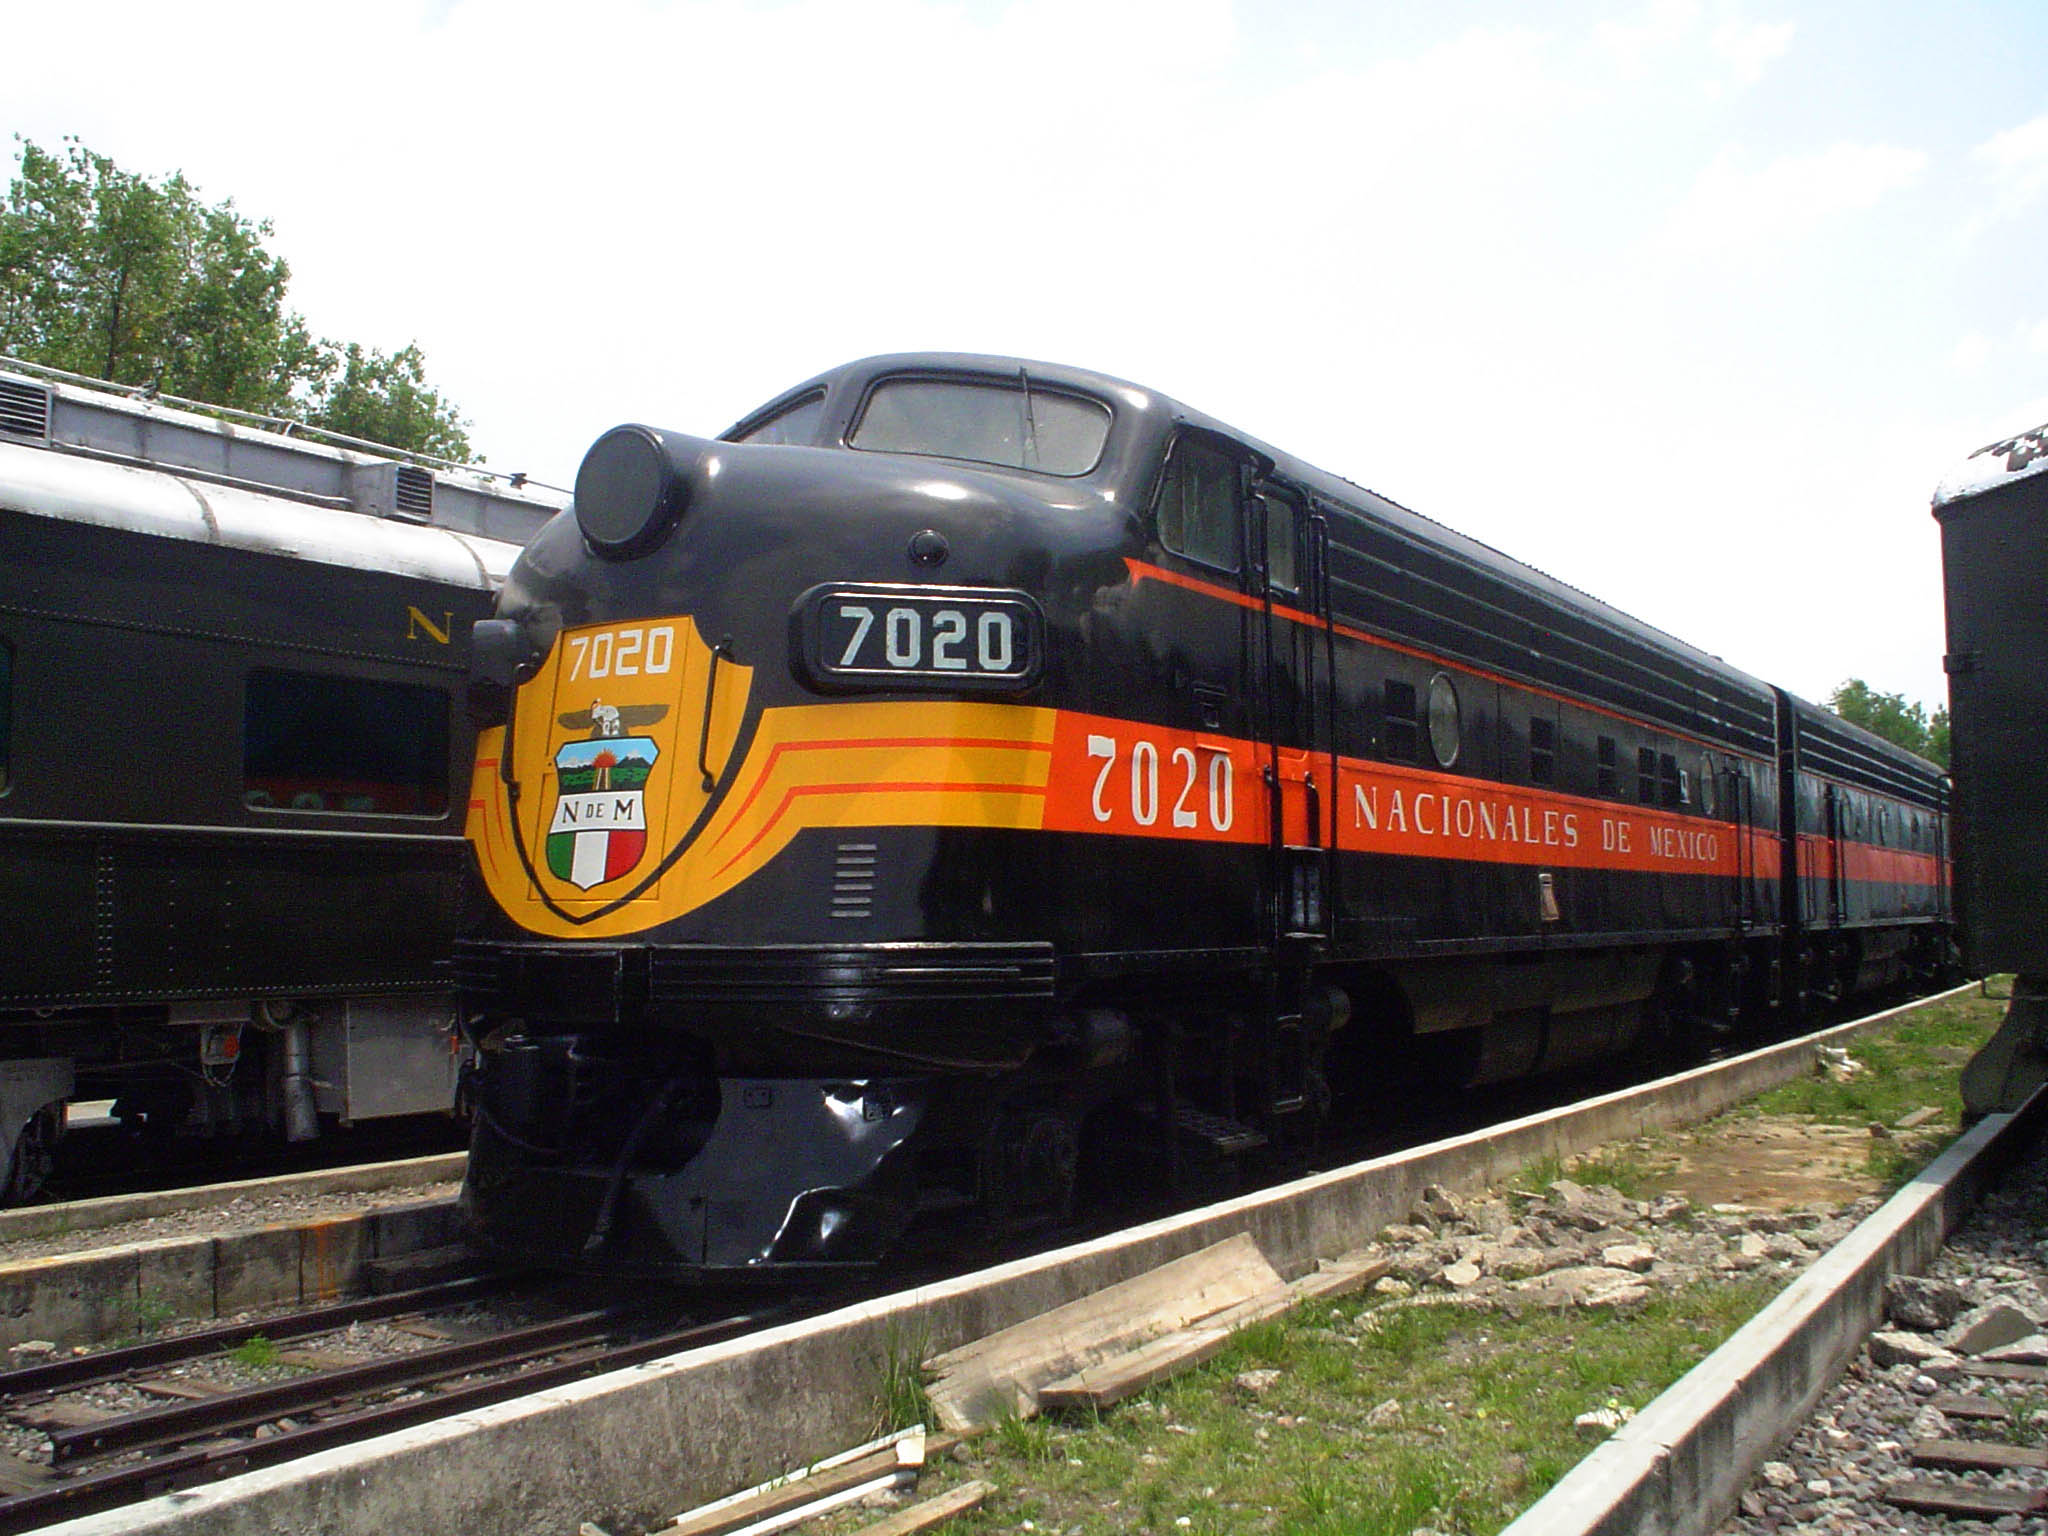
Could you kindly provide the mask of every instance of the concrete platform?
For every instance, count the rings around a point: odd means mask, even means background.
[[[276,1198],[383,1192],[462,1180],[467,1154],[458,1152],[268,1177],[0,1210],[0,1242],[70,1234],[164,1215],[223,1207],[238,1197],[258,1201]]]
[[[1567,1157],[1656,1129],[1698,1121],[1814,1068],[1816,1044],[1840,1044],[1906,1010],[1897,1009],[1830,1031],[1573,1106],[1280,1186],[1104,1238],[585,1381],[300,1461],[49,1528],[66,1536],[160,1533],[171,1536],[407,1531],[410,1536],[479,1536],[574,1529],[587,1520],[609,1529],[651,1528],[684,1510],[843,1449],[870,1434],[886,1365],[905,1366],[1246,1230],[1284,1277],[1362,1245],[1387,1223],[1404,1218],[1427,1183],[1472,1191],[1501,1181],[1537,1157]]]
[[[371,1211],[296,1224],[274,1224],[212,1235],[197,1234],[0,1264],[0,1349],[33,1338],[69,1346],[136,1339],[171,1318],[219,1319],[258,1307],[308,1304],[358,1293],[369,1261],[442,1246],[458,1239],[453,1200],[406,1201]]]

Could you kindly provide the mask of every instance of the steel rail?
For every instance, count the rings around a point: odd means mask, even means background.
[[[452,1377],[511,1366],[537,1356],[599,1343],[614,1334],[633,1314],[624,1308],[587,1311],[479,1339],[425,1349],[284,1381],[253,1386],[194,1401],[165,1405],[82,1426],[49,1431],[53,1467],[91,1456],[177,1444],[211,1435],[247,1429],[282,1417],[372,1393],[423,1387]]]
[[[47,1487],[0,1500],[0,1536],[15,1536],[61,1520],[98,1512],[149,1497],[306,1456],[440,1418],[456,1416],[513,1397],[708,1344],[787,1319],[788,1308],[776,1308],[695,1325],[630,1344],[591,1352],[497,1379],[335,1417],[259,1440],[189,1450],[126,1466],[55,1482]]]
[[[9,1398],[73,1388],[109,1380],[131,1373],[231,1350],[259,1336],[274,1342],[311,1336],[359,1322],[462,1304],[503,1292],[517,1277],[509,1272],[468,1277],[377,1297],[299,1310],[258,1321],[218,1325],[180,1335],[0,1372],[0,1397]]]

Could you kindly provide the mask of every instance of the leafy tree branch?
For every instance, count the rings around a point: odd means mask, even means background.
[[[394,352],[316,337],[286,302],[290,266],[266,248],[273,227],[240,214],[232,200],[208,205],[180,172],[154,180],[125,170],[69,138],[59,154],[22,139],[19,169],[0,208],[0,352],[76,373],[307,424],[436,457],[468,459],[471,451],[460,412],[426,382],[423,355],[415,343]]]

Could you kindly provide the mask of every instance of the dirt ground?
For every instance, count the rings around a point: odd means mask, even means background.
[[[1792,1117],[1765,1116],[1719,1126],[1710,1139],[1683,1138],[1667,1149],[1676,1159],[1676,1166],[1660,1180],[1671,1193],[1686,1197],[1699,1209],[1718,1204],[1736,1204],[1764,1211],[1843,1205],[1863,1195],[1881,1193],[1883,1184],[1867,1167],[1874,1139],[1868,1128],[1815,1123]]]

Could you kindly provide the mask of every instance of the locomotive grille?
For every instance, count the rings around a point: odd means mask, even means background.
[[[835,919],[865,919],[871,917],[877,870],[877,845],[873,843],[841,843],[838,847],[835,857],[830,916]]]
[[[430,520],[432,515],[434,481],[431,473],[415,466],[403,465],[397,468],[395,499],[395,514],[400,517],[423,522]]]
[[[0,379],[0,432],[28,437],[47,443],[51,416],[51,392],[45,387],[16,379]]]

